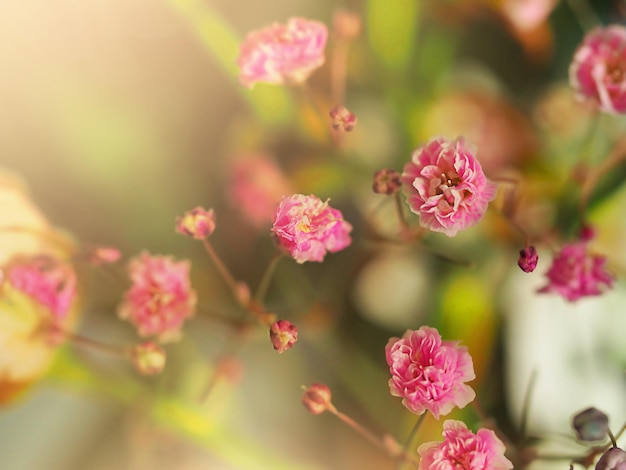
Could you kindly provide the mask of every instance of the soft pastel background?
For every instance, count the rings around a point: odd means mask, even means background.
[[[12,470],[145,469],[394,468],[388,458],[328,415],[313,417],[300,405],[301,386],[323,381],[333,388],[335,405],[379,434],[390,432],[402,443],[416,419],[389,395],[383,350],[388,338],[427,323],[440,329],[444,338],[464,341],[474,358],[478,378],[474,385],[483,408],[512,435],[519,424],[524,393],[534,369],[538,375],[529,415],[529,433],[546,437],[544,446],[581,455],[568,425],[571,414],[591,404],[608,412],[615,429],[626,420],[624,286],[619,282],[609,295],[571,305],[558,298],[535,296],[551,255],[548,246],[541,247],[542,264],[532,276],[519,272],[515,264],[522,239],[492,210],[480,226],[452,239],[432,234],[422,247],[376,243],[367,237],[364,217],[371,212],[383,232],[397,229],[392,202],[370,192],[372,174],[381,167],[401,168],[413,148],[432,135],[464,136],[476,143],[487,175],[523,180],[522,220],[531,233],[542,233],[552,224],[568,235],[576,224],[564,187],[581,153],[592,163],[601,160],[626,123],[623,118],[602,118],[602,133],[589,144],[584,137],[590,121],[588,108],[573,102],[567,84],[567,66],[583,32],[574,12],[583,2],[559,1],[546,22],[541,17],[530,26],[513,26],[506,1],[427,1],[405,0],[332,1],[101,0],[24,0],[0,3],[0,165],[23,180],[32,199],[51,223],[83,241],[117,246],[129,258],[143,249],[192,259],[193,281],[203,308],[233,313],[233,302],[199,245],[174,233],[174,218],[196,205],[216,208],[218,225],[213,242],[236,277],[255,286],[274,250],[268,231],[250,225],[228,199],[228,170],[234,158],[263,152],[275,156],[297,191],[330,198],[354,226],[354,246],[316,266],[281,260],[267,305],[299,326],[302,336],[293,350],[279,356],[272,350],[265,330],[254,331],[241,346],[228,329],[199,315],[185,326],[185,339],[168,348],[168,366],[162,377],[138,378],[128,364],[95,352],[63,347],[47,377],[0,411],[0,467]],[[333,10],[340,5],[363,15],[363,32],[349,50],[347,104],[360,121],[338,151],[309,103],[296,90],[261,85],[247,91],[236,80],[237,44],[248,30],[299,15],[331,24]],[[85,272],[81,333],[118,345],[136,341],[131,326],[118,321],[114,311],[125,286],[101,272]],[[600,235],[593,248],[609,256],[611,268],[620,276],[626,264],[626,190],[610,183],[591,213]],[[200,400],[220,356],[236,356],[232,380],[219,381],[206,400]],[[623,1],[590,2],[602,21],[625,22]],[[325,106],[330,68],[328,64],[312,76],[311,86]],[[439,437],[442,424],[428,417],[417,439],[421,441]],[[466,409],[450,416],[478,424],[474,413]],[[567,468],[561,463],[537,463],[535,469]],[[472,264],[452,263],[433,253]],[[0,211],[24,210],[4,204]]]

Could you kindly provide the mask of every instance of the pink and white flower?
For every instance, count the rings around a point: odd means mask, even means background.
[[[479,429],[476,434],[469,430],[463,422],[452,420],[446,420],[443,424],[443,442],[427,442],[419,446],[418,451],[421,458],[418,470],[508,470],[513,468],[513,464],[505,456],[505,446],[492,430],[484,429]]]
[[[137,327],[139,335],[143,337],[156,336],[159,341],[164,342],[178,339],[183,322],[195,314],[196,294],[191,288],[189,277],[190,265],[188,261],[175,262],[171,257],[161,256],[153,256],[144,251],[129,262],[128,270],[132,283],[131,288],[126,292],[124,300],[118,311],[120,317],[129,321]]]
[[[436,329],[424,326],[417,330],[407,330],[402,338],[392,337],[385,347],[386,358],[391,374],[389,385],[391,394],[402,398],[402,404],[415,414],[422,414],[428,409],[436,419],[447,414],[455,407],[463,408],[475,398],[475,391],[464,383],[475,378],[472,359],[466,347],[458,345],[457,341],[443,341]]]
[[[285,25],[276,23],[266,27],[249,33],[240,47],[240,51],[237,63],[240,68],[240,81],[246,86],[251,87],[258,82],[263,82],[273,84],[295,84],[305,82],[313,71],[320,67],[325,61],[324,50],[327,42],[328,32],[326,26],[322,23],[301,18],[290,18]]]
[[[475,157],[473,148],[467,144],[464,138],[460,137],[453,141],[442,138],[433,139],[413,152],[411,161],[406,164],[401,178],[407,201],[412,211],[420,216],[420,224],[424,227],[436,232],[441,232],[450,237],[455,236],[459,230],[467,229],[480,221],[486,212],[489,202],[495,198],[496,185],[488,181],[479,162]]]
[[[613,286],[614,276],[605,269],[606,260],[604,256],[591,253],[588,248],[588,238],[583,240],[565,245],[555,257],[551,266],[546,274],[549,283],[540,289],[538,293],[555,293],[560,295],[570,302],[576,301],[583,297],[600,295]]]
[[[351,225],[343,219],[341,212],[328,206],[328,201],[324,202],[312,195],[308,196],[299,194],[283,197],[277,209],[274,219],[272,230],[281,248],[288,252],[299,264],[308,261],[322,262],[327,252],[337,252],[349,246],[351,242],[350,233],[352,229]]]
[[[588,33],[576,51],[569,69],[570,83],[574,89],[579,99],[588,99],[597,103],[600,110],[612,114],[622,113],[626,112],[626,26],[613,25],[607,27],[594,29]]]
[[[33,298],[40,304],[48,308],[55,319],[59,320],[64,318],[69,311],[76,293],[76,275],[71,265],[51,256],[45,255],[40,255],[18,261],[9,268],[8,279],[13,287]]]

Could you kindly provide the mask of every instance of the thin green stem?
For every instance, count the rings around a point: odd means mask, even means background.
[[[520,427],[520,432],[521,438],[523,441],[526,437],[528,419],[530,407],[530,401],[535,387],[538,374],[537,370],[533,368],[529,381],[528,385],[525,392],[522,409],[522,413]]]
[[[75,345],[87,349],[95,350],[121,357],[130,357],[130,348],[126,347],[113,345],[106,343],[74,333],[67,331],[56,325],[51,325],[50,330],[55,333],[59,333],[66,339]]]
[[[404,453],[408,455],[408,450],[410,446],[422,424],[427,414],[424,412],[419,417],[409,434],[404,444],[403,449]],[[400,470],[402,466],[402,462],[398,462],[397,470]]]
[[[257,303],[262,303],[265,297],[278,262],[282,257],[282,252],[276,252],[270,261],[260,281],[253,298],[254,298]]]
[[[595,12],[586,0],[568,0],[568,5],[576,17],[581,27],[585,32],[601,25],[601,21]]]
[[[237,302],[241,303],[239,292],[239,287],[237,282],[229,271],[224,264],[221,259],[217,254],[211,243],[206,239],[203,240],[203,245],[205,249],[212,261],[221,277],[230,289]],[[247,307],[246,304],[242,306]]]

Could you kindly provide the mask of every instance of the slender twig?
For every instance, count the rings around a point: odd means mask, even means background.
[[[520,434],[522,442],[526,437],[528,420],[530,408],[530,403],[532,396],[536,383],[538,372],[535,368],[531,373],[529,381],[524,396],[523,404],[522,409],[522,413],[520,427]]]
[[[259,303],[263,302],[265,297],[271,280],[275,271],[277,265],[282,256],[282,252],[276,252],[270,261],[260,281],[253,298]]]
[[[404,444],[403,449],[405,455],[408,455],[408,450],[411,444],[422,424],[427,414],[424,412],[419,417],[409,434]],[[400,470],[402,466],[402,462],[399,462],[398,467],[397,465],[397,470]]]
[[[231,291],[236,300],[240,303],[240,298],[238,284],[230,272],[226,267],[220,258],[217,254],[211,243],[206,239],[203,240],[203,245],[208,254],[216,268],[218,272]]]

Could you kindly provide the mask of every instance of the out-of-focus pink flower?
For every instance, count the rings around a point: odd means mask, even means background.
[[[273,347],[277,352],[281,354],[291,348],[297,341],[298,332],[297,327],[287,320],[278,320],[271,325],[270,330],[270,339],[273,345]]]
[[[12,286],[33,298],[39,303],[48,308],[56,319],[61,319],[65,317],[69,310],[76,293],[76,276],[72,266],[52,256],[41,255],[17,261],[10,267],[8,278]]]
[[[522,249],[519,253],[518,265],[523,272],[529,273],[533,272],[536,268],[538,261],[538,254],[535,247],[533,245],[529,245]]]
[[[291,194],[293,191],[289,182],[272,158],[262,155],[238,159],[234,162],[230,171],[229,194],[232,205],[240,211],[251,224],[259,228],[266,227],[270,225],[277,206],[282,196]]]
[[[138,372],[143,375],[154,375],[162,372],[165,366],[166,360],[166,354],[163,348],[157,344],[151,341],[147,341],[133,347],[131,353],[133,364]]]
[[[546,274],[549,283],[540,289],[539,293],[555,293],[560,295],[570,302],[574,302],[583,297],[601,295],[604,291],[612,286],[615,277],[605,270],[606,257],[590,253],[588,249],[588,239],[565,245],[555,257],[551,266]]]
[[[557,0],[505,0],[502,6],[502,11],[517,30],[526,31],[533,30],[546,20],[556,5]]]
[[[187,212],[181,217],[177,218],[176,225],[176,232],[183,235],[199,240],[205,239],[211,235],[215,229],[216,225],[214,209],[207,210],[201,207],[197,207]]]
[[[419,446],[418,451],[420,458],[419,470],[450,470],[454,469],[465,470],[508,470],[513,468],[513,464],[504,456],[505,446],[497,437],[493,431],[482,428],[475,434],[469,430],[463,422],[454,420],[446,420],[443,424],[443,442],[428,442]]]
[[[392,337],[386,345],[386,358],[392,376],[389,382],[390,391],[393,396],[402,397],[402,404],[414,413],[421,414],[428,409],[436,419],[449,413],[455,406],[462,408],[475,398],[475,391],[464,383],[475,378],[472,359],[466,348],[453,341],[443,341],[436,329],[424,326],[417,330],[407,330],[402,338]]]
[[[175,262],[171,257],[161,256],[153,256],[146,252],[142,253],[129,261],[128,270],[132,283],[131,288],[126,292],[124,300],[118,311],[120,317],[129,321],[137,327],[139,335],[143,337],[156,336],[159,341],[163,342],[175,340],[180,336],[180,329],[184,321],[195,313],[196,297],[195,291],[191,289],[189,274],[190,265],[188,261]]]
[[[355,127],[357,123],[357,117],[343,105],[338,105],[333,108],[329,113],[331,120],[331,124],[334,130],[338,131],[347,132],[351,132]]]
[[[312,72],[323,64],[325,60],[324,54],[328,33],[326,26],[322,23],[301,18],[290,18],[285,25],[276,23],[269,26],[249,33],[240,47],[240,52],[237,63],[240,68],[240,81],[246,86],[251,87],[258,82],[264,82],[274,84],[292,84],[305,82]]]
[[[595,470],[626,470],[626,452],[620,448],[614,447],[606,452],[600,459],[595,466]]]
[[[95,266],[99,266],[105,264],[111,264],[117,262],[121,257],[121,252],[117,249],[113,247],[103,246],[98,246],[91,251],[89,261]]]
[[[327,251],[334,253],[343,249],[350,245],[351,239],[349,234],[353,227],[344,220],[341,212],[328,206],[328,201],[324,202],[312,195],[308,196],[299,194],[283,197],[276,212],[273,225],[271,230],[275,235],[281,248],[285,249],[299,264],[308,261],[322,262]]]
[[[302,399],[302,403],[306,407],[308,411],[315,415],[320,414],[327,410],[331,409],[332,405],[331,400],[332,395],[329,387],[323,384],[315,383],[306,389]]]
[[[456,235],[458,231],[466,229],[476,224],[484,215],[491,200],[495,197],[496,186],[487,180],[480,164],[474,155],[474,150],[460,137],[453,141],[442,138],[433,139],[413,152],[411,160],[405,165],[402,177],[403,189],[407,197],[407,201],[412,211],[420,216],[420,224],[430,230],[443,233],[450,237]]]
[[[372,186],[372,190],[377,194],[394,195],[401,187],[400,173],[392,169],[385,168],[380,170],[375,173]]]
[[[574,57],[569,69],[570,83],[580,99],[589,99],[598,103],[599,109],[605,112],[614,114],[626,112],[626,26],[613,25],[607,27],[594,29],[587,34],[575,53]]]

